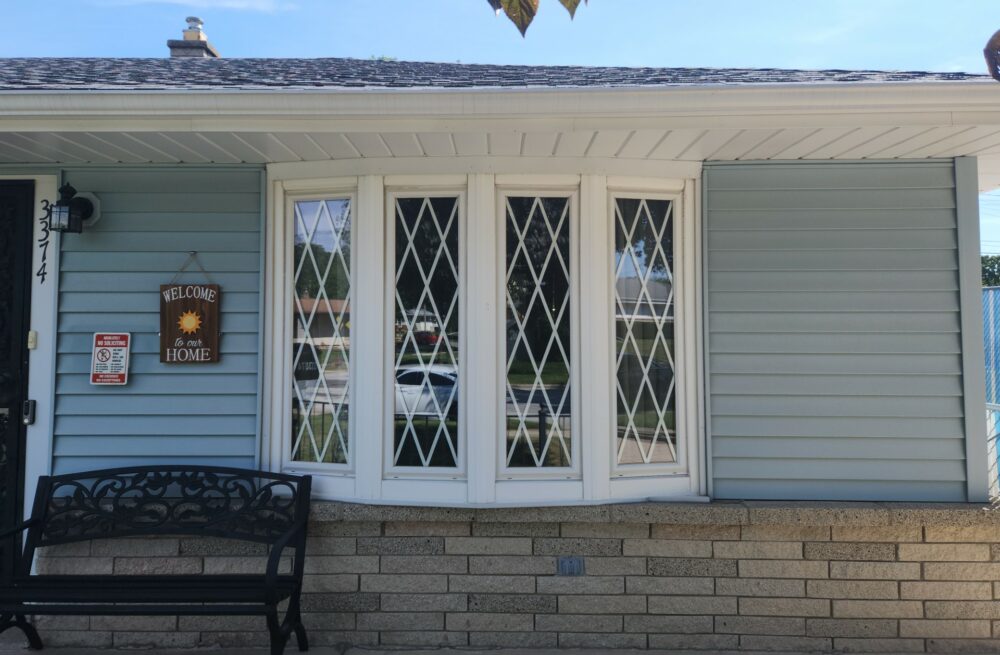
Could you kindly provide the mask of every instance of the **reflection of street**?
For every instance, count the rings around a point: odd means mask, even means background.
[[[512,467],[537,467],[536,456],[544,466],[570,466],[571,434],[571,401],[567,396],[560,412],[560,403],[569,392],[569,387],[565,385],[549,385],[533,389],[531,384],[512,384],[506,395],[506,410],[507,422],[506,451],[509,457],[508,464]],[[524,419],[523,431],[521,425],[521,415]],[[550,438],[548,449],[542,452]],[[559,440],[560,435],[565,446]]]
[[[655,442],[655,454],[650,463],[661,464],[669,464],[675,461],[667,444],[662,437],[657,441],[654,430],[640,429],[638,436],[632,434],[626,441],[624,431],[620,428],[616,444],[616,452],[620,453],[618,460],[618,465],[637,464],[645,464],[643,453],[649,453]],[[625,440],[624,450],[622,446],[623,440]]]

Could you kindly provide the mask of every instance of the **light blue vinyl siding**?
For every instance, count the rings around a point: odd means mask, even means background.
[[[706,285],[712,489],[716,498],[965,501],[966,494],[961,334],[954,164],[950,162],[806,163],[730,163],[705,166]]]
[[[259,414],[258,389],[262,227],[260,173],[257,169],[111,168],[83,168],[64,170],[64,179],[81,191],[94,192],[102,202],[102,217],[92,229],[62,237],[53,469],[56,473],[139,463],[198,462],[251,467],[257,462]],[[218,364],[170,365],[159,363],[159,285],[169,283],[192,249],[221,290],[221,360]],[[96,331],[129,331],[133,338],[128,386],[98,388],[89,384],[91,334]],[[198,266],[192,263],[178,281],[205,282]]]

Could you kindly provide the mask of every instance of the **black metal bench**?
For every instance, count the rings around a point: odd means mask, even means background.
[[[311,482],[311,477],[220,467],[172,465],[168,466],[119,468],[39,478],[31,518],[0,536],[6,537],[28,531],[11,581],[0,588],[0,632],[12,627],[22,629],[33,649],[42,649],[42,641],[27,615],[265,615],[273,655],[280,655],[293,631],[300,651],[308,650],[307,635],[301,622],[300,605]],[[31,575],[36,548],[96,539],[161,535],[217,537],[268,544],[271,548],[265,573],[254,575]],[[278,572],[286,548],[294,551],[291,573]],[[279,604],[287,601],[283,620],[279,620]]]

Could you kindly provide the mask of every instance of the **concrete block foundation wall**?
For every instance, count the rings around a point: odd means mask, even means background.
[[[303,605],[311,642],[316,645],[436,646],[920,652],[1000,651],[1000,511],[985,506],[840,503],[763,503],[645,504],[527,509],[449,509],[382,507],[319,502],[314,505]],[[256,545],[182,538],[103,541],[65,546],[44,554],[37,567],[43,573],[202,573],[263,571],[265,551]],[[37,624],[49,646],[143,647],[261,646],[267,643],[262,617],[38,617]],[[577,577],[556,575],[558,557],[582,556],[586,574]],[[15,643],[21,636],[9,630],[2,642]]]

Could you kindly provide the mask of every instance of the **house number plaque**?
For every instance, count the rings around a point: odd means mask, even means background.
[[[219,344],[221,291],[217,284],[168,284],[160,286],[160,362],[172,364],[199,363],[213,363],[219,361]]]

